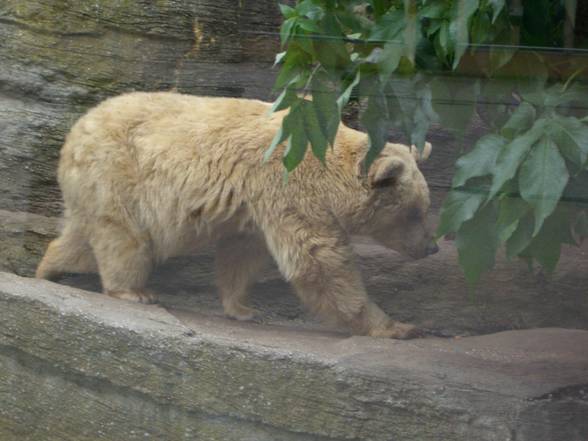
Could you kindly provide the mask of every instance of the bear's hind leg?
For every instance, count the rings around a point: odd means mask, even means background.
[[[262,238],[253,235],[241,234],[224,238],[217,242],[216,259],[216,275],[219,294],[226,315],[237,320],[250,320],[259,314],[258,311],[246,305],[247,290],[257,274],[263,269],[270,257]]]
[[[128,227],[116,223],[109,219],[101,219],[95,225],[91,236],[90,243],[96,257],[103,287],[104,293],[114,298],[142,303],[155,303],[156,299],[153,294],[145,290],[145,286],[153,265],[151,243],[148,235],[135,232]]]
[[[66,225],[59,237],[50,243],[36,271],[35,277],[43,279],[53,280],[65,273],[93,273],[97,272],[97,267],[95,258],[86,238],[81,229],[70,223]]]

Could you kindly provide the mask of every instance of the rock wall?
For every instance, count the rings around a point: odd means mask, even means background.
[[[280,22],[277,3],[269,0],[251,2],[219,0],[110,1],[80,2],[69,0],[42,2],[30,0],[6,0],[0,3],[0,131],[0,209],[27,211],[48,215],[60,214],[60,197],[54,177],[58,152],[65,133],[78,116],[88,108],[106,97],[133,90],[175,90],[195,94],[252,97],[269,99],[274,73],[270,68],[278,48],[275,34]]]
[[[276,2],[268,0],[249,2],[225,0],[216,1],[162,0],[77,2],[72,0],[41,2],[30,0],[5,0],[0,5],[0,129],[0,141],[0,209],[23,211],[52,216],[60,215],[60,194],[56,184],[55,173],[59,150],[66,132],[76,119],[90,107],[107,97],[134,90],[173,90],[193,94],[245,97],[272,100],[271,89],[277,69],[272,68],[275,53],[279,51],[278,31],[281,19]],[[437,128],[430,134],[435,147],[433,158],[423,166],[434,195],[434,207],[438,208],[449,184],[455,160],[461,148],[449,134]],[[353,126],[357,126],[357,114],[351,109],[344,119]],[[402,133],[393,133],[392,139],[402,139]]]

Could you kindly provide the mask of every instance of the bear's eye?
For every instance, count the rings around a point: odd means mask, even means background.
[[[410,208],[407,214],[407,218],[409,222],[413,222],[414,223],[422,221],[423,217],[423,213],[420,209],[416,207],[411,207],[413,208]]]

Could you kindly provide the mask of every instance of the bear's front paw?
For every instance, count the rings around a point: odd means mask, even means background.
[[[146,304],[152,304],[157,303],[157,299],[155,294],[151,292],[147,291],[107,291],[106,294],[111,297],[127,301]]]
[[[399,322],[390,322],[386,327],[373,329],[368,333],[369,336],[378,337],[390,338],[397,339],[409,339],[421,337],[424,335],[421,329],[413,325],[405,323]]]

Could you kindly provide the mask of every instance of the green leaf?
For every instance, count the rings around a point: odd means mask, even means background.
[[[374,16],[378,17],[384,14],[389,6],[389,1],[383,0],[371,0],[370,2],[373,8]]]
[[[469,41],[469,36],[468,27],[469,21],[473,14],[478,10],[479,4],[479,0],[457,0],[454,2],[453,17],[449,29],[450,36],[454,43],[455,51],[453,65],[453,69],[456,69],[463,55],[467,49]]]
[[[334,141],[337,133],[340,122],[340,110],[337,104],[337,96],[333,89],[328,76],[324,71],[320,70],[313,76],[311,83],[312,93],[313,99],[312,103],[321,129],[325,137],[330,145],[334,145]]]
[[[306,54],[305,59],[306,62],[302,68],[306,68],[308,64],[315,55],[315,50],[313,44],[314,40],[312,36],[305,32],[298,32],[293,34],[290,41],[289,49],[292,50],[292,48],[297,47]]]
[[[281,46],[283,47],[289,39],[291,35],[295,25],[296,25],[297,19],[296,17],[291,17],[293,18],[289,18],[283,22],[280,30],[280,34]]]
[[[283,87],[294,80],[301,78],[301,71],[300,67],[286,59],[286,61],[281,67],[277,77],[274,85],[274,89],[278,89]]]
[[[288,117],[288,122],[291,134],[283,159],[283,163],[289,173],[296,168],[304,158],[308,145],[308,138],[305,129],[303,106],[301,105],[292,108]]]
[[[295,137],[294,135],[290,136],[285,153],[283,159],[283,163],[288,173],[293,171],[300,163],[304,158],[308,144],[308,140],[304,134],[300,134]]]
[[[545,98],[544,103],[546,107],[556,107],[565,105],[569,105],[575,102],[582,104],[584,104],[588,98],[587,91],[585,86],[580,86],[577,83],[566,89],[560,84],[556,84],[549,88],[545,93]]]
[[[349,100],[352,92],[355,87],[359,83],[360,79],[360,71],[358,70],[354,78],[344,91],[337,100],[337,105],[340,113]]]
[[[487,205],[478,211],[473,218],[463,224],[457,233],[455,242],[459,255],[459,261],[467,281],[471,287],[476,284],[482,273],[488,271],[493,268],[498,244],[496,225],[497,212],[496,205],[491,203]]]
[[[440,29],[438,36],[439,44],[443,51],[443,57],[447,56],[451,47],[453,47],[450,42],[449,22],[443,22]]]
[[[367,30],[373,27],[373,21],[360,14],[355,13],[353,7],[347,7],[342,10],[338,10],[333,14],[326,14],[324,20],[327,21],[330,17],[342,27],[346,29],[346,34],[350,34],[359,33],[366,36]]]
[[[522,102],[515,110],[501,131],[501,134],[505,137],[510,139],[514,138],[517,134],[528,130],[532,125],[536,117],[535,107],[531,104],[527,102]]]
[[[482,44],[492,42],[493,38],[493,34],[494,26],[493,26],[489,16],[485,13],[478,13],[473,15],[471,19],[470,30],[470,39],[471,43]]]
[[[464,82],[451,82],[447,90],[450,94],[446,99],[450,108],[445,107],[449,114],[444,116],[443,123],[448,125],[450,129],[461,134],[468,128],[471,119],[476,110],[477,99],[480,94],[480,84],[478,80],[471,80]]]
[[[382,16],[377,21],[370,34],[367,41],[372,42],[385,42],[397,39],[401,31],[405,26],[404,11],[397,9],[399,10],[392,10]]]
[[[341,71],[348,67],[350,63],[349,53],[345,43],[345,34],[342,29],[339,22],[333,14],[327,14],[321,22],[321,38],[317,38],[314,42],[316,56],[323,67],[337,76],[341,76]]]
[[[513,57],[516,51],[513,47],[505,43],[500,44],[495,44],[490,47],[489,58],[489,74],[492,75],[497,72],[501,68],[509,63]]]
[[[468,179],[475,177],[485,176],[493,173],[495,166],[497,157],[501,149],[506,143],[506,139],[499,135],[491,134],[480,138],[472,150],[467,154],[459,158],[456,163],[456,172],[454,176],[452,186],[459,187],[465,184]]]
[[[508,114],[508,107],[512,98],[512,83],[507,81],[492,80],[482,82],[479,98],[479,102],[477,106],[477,111],[480,118],[494,130],[499,132],[502,127],[506,124],[511,115]]]
[[[493,23],[497,20],[496,19],[500,13],[504,8],[505,4],[505,0],[489,0],[489,3],[492,5],[493,9],[493,14],[492,21]]]
[[[288,19],[296,16],[297,14],[296,10],[293,8],[287,5],[283,4],[279,4],[280,11],[285,18]]]
[[[287,52],[286,51],[282,51],[282,52],[276,54],[275,58],[274,65],[275,66],[281,63],[282,60],[285,56]]]
[[[550,215],[556,207],[569,179],[568,171],[564,159],[551,139],[544,137],[533,149],[521,167],[519,181],[521,196],[533,207],[535,215],[535,229],[533,235],[538,233],[546,217]]]
[[[361,95],[368,96],[368,102],[366,110],[362,114],[360,119],[362,124],[366,129],[369,139],[369,147],[364,162],[365,171],[369,170],[372,163],[377,157],[387,142],[388,122],[387,120],[388,112],[386,100],[383,94],[378,81],[373,81],[368,87],[369,92],[364,94],[363,90]]]
[[[464,222],[472,218],[486,197],[486,193],[478,189],[466,188],[452,189],[442,204],[440,215],[440,220],[436,235],[437,237],[441,237],[449,233],[458,231]]]
[[[280,89],[287,85],[291,85],[295,88],[298,87],[302,87],[305,83],[308,73],[305,71],[307,55],[297,47],[290,46],[283,60],[284,61],[274,84],[274,89]]]
[[[319,27],[314,21],[307,19],[298,19],[297,23],[300,27],[306,31],[319,34],[321,31]]]
[[[570,210],[560,206],[546,219],[542,228],[538,235],[534,237],[530,244],[525,250],[521,252],[521,256],[527,256],[535,259],[540,263],[544,270],[549,273],[553,272],[559,260],[562,243],[571,244],[575,243],[571,231],[572,223],[570,215]]]
[[[297,4],[296,9],[299,16],[305,16],[314,21],[318,21],[324,16],[324,12],[321,6],[317,5],[315,1],[309,0],[305,0]]]
[[[410,139],[410,143],[415,145],[420,149],[424,148],[426,134],[432,122],[438,120],[438,116],[432,105],[432,94],[430,84],[423,80],[422,76],[416,76],[412,78],[407,79],[388,81],[385,86],[385,95],[387,103],[388,113],[389,118],[394,127],[404,130],[406,136]]]
[[[426,136],[432,121],[437,121],[438,116],[434,111],[432,107],[432,95],[431,90],[428,84],[423,84],[416,90],[417,104],[414,112],[412,129],[410,135],[411,144],[414,145],[422,152],[425,146]]]
[[[500,133],[500,129],[504,126],[510,117],[508,113],[508,107],[507,103],[511,96],[511,89],[506,94],[503,85],[495,81],[485,82],[478,98],[479,102],[476,109],[479,117],[493,132]]]
[[[523,98],[537,105],[549,108],[554,108],[565,105],[569,105],[575,102],[582,104],[588,99],[586,88],[575,84],[566,89],[559,82],[546,89],[543,87],[536,87],[535,90],[524,91],[520,94]]]
[[[279,129],[273,139],[269,147],[264,153],[263,162],[267,162],[276,149],[280,145],[291,137],[292,121],[292,115],[296,115],[295,109],[298,107],[299,103],[294,103],[289,113],[283,118],[282,123]]]
[[[508,260],[518,255],[525,250],[533,239],[534,221],[531,213],[528,213],[518,221],[516,230],[510,236],[506,243],[506,253]]]
[[[426,140],[426,136],[431,122],[420,105],[416,110],[414,116],[414,124],[413,129],[410,135],[411,145],[414,145],[421,153],[425,146]]]
[[[574,117],[565,117],[557,115],[548,122],[549,135],[555,142],[564,156],[569,160],[580,167],[584,166],[588,157],[588,127]]]
[[[455,134],[463,135],[469,126],[475,112],[477,100],[480,93],[480,84],[478,81],[462,82],[448,82],[444,78],[440,77],[435,79],[430,83],[433,95],[433,103],[435,110],[439,116],[441,125]]]
[[[364,58],[365,63],[372,64],[376,64],[380,62],[382,58],[382,54],[383,52],[382,48],[378,47],[374,47],[371,51],[368,56]]]
[[[537,91],[527,92],[525,91],[521,92],[521,96],[525,101],[530,103],[538,107],[544,107],[545,105],[545,95],[544,91],[540,90],[542,91]]]
[[[429,24],[426,31],[427,37],[430,37],[439,31],[442,25],[443,21],[441,20],[434,20],[429,23]]]
[[[529,247],[524,251],[524,255],[529,256],[537,260],[544,270],[548,273],[553,273],[559,260],[561,252],[561,243],[553,240],[546,236],[536,236],[533,240]]]
[[[426,6],[422,7],[419,12],[419,16],[422,18],[426,18],[433,19],[441,18],[445,16],[447,12],[447,6],[441,1],[432,1],[434,2],[429,2]]]
[[[304,101],[304,118],[305,130],[311,144],[313,154],[325,165],[326,150],[328,143],[327,139],[321,129],[314,105],[309,101]]]
[[[264,153],[263,162],[267,162],[278,146],[289,138],[290,134],[288,130],[284,130],[284,126],[280,126],[279,130],[274,137],[270,146]]]
[[[282,110],[286,108],[290,107],[291,104],[297,100],[296,94],[293,90],[286,88],[282,92],[274,102],[270,110],[271,113]]]
[[[541,119],[536,121],[532,128],[522,135],[516,138],[508,144],[504,145],[499,154],[496,163],[495,171],[488,198],[491,199],[498,193],[506,182],[513,178],[523,160],[531,148],[544,133],[545,120]]]
[[[531,207],[519,196],[512,196],[508,195],[500,200],[499,205],[499,214],[497,222],[498,237],[500,242],[503,243],[509,239],[518,227],[521,217],[528,213]]]
[[[577,245],[577,242],[573,234],[573,229],[577,207],[571,206],[568,204],[560,203],[551,215],[546,218],[543,226],[538,236],[545,235],[549,236],[553,240],[563,244],[573,245]]]
[[[379,68],[380,72],[380,80],[383,82],[387,81],[391,74],[396,70],[398,66],[403,53],[404,47],[401,41],[390,41],[385,44],[382,52],[381,59],[378,63]]]
[[[405,16],[405,26],[403,35],[404,45],[404,56],[413,64],[414,64],[417,45],[420,39],[421,33],[421,26],[420,21],[416,13],[410,13],[407,9]]]

